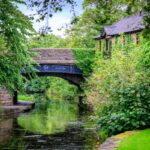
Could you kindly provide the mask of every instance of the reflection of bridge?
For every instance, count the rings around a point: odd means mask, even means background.
[[[75,66],[75,59],[71,50],[72,49],[33,49],[33,51],[37,53],[37,56],[34,57],[34,59],[39,65],[34,67],[37,69],[37,74],[40,76],[55,76],[63,78],[76,85],[80,85],[83,80],[82,72],[79,68]]]
[[[33,58],[35,62],[37,62],[38,65],[34,65],[35,69],[36,67],[37,72],[36,72],[38,76],[54,76],[62,78],[68,81],[73,84],[77,85],[79,88],[81,83],[84,79],[83,78],[82,72],[75,64],[76,61],[72,51],[71,49],[47,49],[39,48],[37,49],[32,49],[33,52],[35,52],[35,57]],[[15,105],[17,102],[17,92],[15,92],[14,100],[13,100]]]

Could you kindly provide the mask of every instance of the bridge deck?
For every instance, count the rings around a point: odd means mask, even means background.
[[[35,61],[40,64],[54,64],[71,65],[72,63],[72,66],[75,62],[75,59],[73,55],[73,51],[72,53],[71,49],[63,48],[65,49],[60,48],[62,49],[54,48],[35,48],[37,49],[32,49],[33,52],[36,52],[36,56],[34,58]]]

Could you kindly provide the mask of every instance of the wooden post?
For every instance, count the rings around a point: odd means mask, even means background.
[[[13,104],[16,105],[18,101],[18,95],[17,91],[14,91]]]

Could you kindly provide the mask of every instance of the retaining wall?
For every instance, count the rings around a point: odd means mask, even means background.
[[[13,98],[8,91],[0,87],[0,106],[8,106],[13,105]]]

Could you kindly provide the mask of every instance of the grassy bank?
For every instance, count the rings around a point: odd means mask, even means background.
[[[33,96],[21,95],[19,95],[18,98],[20,100],[29,101],[33,101],[34,97],[33,99]]]
[[[150,139],[150,129],[145,129],[147,130],[140,131],[122,140],[122,141],[119,146],[117,150],[150,150],[150,141],[149,143]]]

